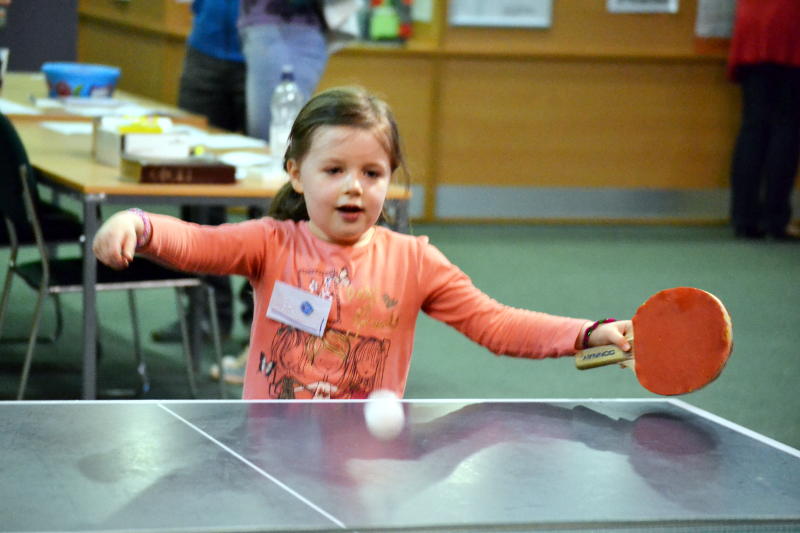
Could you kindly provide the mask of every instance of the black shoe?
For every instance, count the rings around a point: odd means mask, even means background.
[[[176,321],[171,324],[160,329],[151,331],[151,337],[154,342],[161,343],[177,343],[182,342],[182,336],[179,322]],[[211,328],[210,324],[206,319],[201,322],[202,340],[207,342],[212,340]],[[228,340],[230,336],[230,332],[220,327],[220,336],[222,341]]]
[[[764,239],[766,235],[765,231],[755,228],[737,228],[734,232],[736,238],[741,239],[755,240]]]

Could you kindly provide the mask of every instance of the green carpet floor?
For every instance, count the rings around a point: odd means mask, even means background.
[[[672,286],[696,286],[716,294],[727,306],[734,324],[734,354],[721,376],[705,389],[680,397],[685,401],[798,449],[800,443],[800,244],[734,241],[726,227],[563,225],[416,225],[413,233],[426,235],[483,290],[502,303],[553,313],[593,319],[610,316],[628,319],[651,293]],[[621,398],[655,397],[638,385],[632,373],[612,366],[583,372],[575,370],[571,359],[525,360],[495,356],[444,325],[421,314],[406,396],[410,398]],[[29,386],[28,399],[78,398],[80,394],[80,296],[64,297],[68,329],[55,345],[39,346]],[[101,390],[133,389],[137,383],[131,352],[131,332],[125,297],[120,294],[101,294],[98,301],[102,331],[103,356],[99,368]],[[156,345],[144,334],[146,354],[153,382],[148,398],[187,398],[189,392],[179,345]],[[175,297],[172,291],[141,291],[138,296],[143,333],[175,319]],[[0,345],[0,399],[14,398],[24,346],[4,343]],[[5,336],[26,334],[34,294],[18,281],[14,286]],[[226,344],[226,352],[237,354],[248,333],[240,323],[232,340]],[[200,380],[203,397],[216,397],[217,384],[203,375]],[[46,326],[52,324],[52,308],[48,307]],[[232,385],[228,392],[236,398],[241,392]],[[204,366],[211,364],[211,352],[205,353]],[[0,264],[6,264],[7,253],[1,252]]]

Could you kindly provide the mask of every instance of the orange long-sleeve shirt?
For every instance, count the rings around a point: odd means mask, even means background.
[[[218,226],[200,226],[162,215],[152,215],[152,241],[140,251],[180,270],[219,275],[235,274],[247,277],[254,289],[254,313],[243,393],[244,399],[329,397],[334,398],[363,398],[375,389],[390,389],[402,397],[410,365],[416,320],[420,310],[450,325],[494,353],[532,358],[555,357],[574,354],[576,339],[586,320],[562,317],[504,306],[473,286],[471,280],[424,237],[403,235],[378,226],[369,243],[361,246],[341,246],[322,241],[310,233],[307,222],[278,221],[268,218]],[[333,301],[323,337],[317,337],[265,317],[276,280]]]

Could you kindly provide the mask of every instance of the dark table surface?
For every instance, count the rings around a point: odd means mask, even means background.
[[[677,400],[405,400],[406,426],[396,440],[380,441],[371,436],[364,423],[364,401],[136,401],[8,402],[0,404],[0,531],[152,531],[381,531],[386,530],[501,531],[800,531],[800,452]]]

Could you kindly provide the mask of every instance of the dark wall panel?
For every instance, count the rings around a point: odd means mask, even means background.
[[[8,7],[5,27],[0,28],[0,46],[10,48],[9,69],[17,71],[35,71],[40,69],[42,63],[49,61],[72,61],[76,60],[78,19],[77,10],[77,0],[13,0]]]

